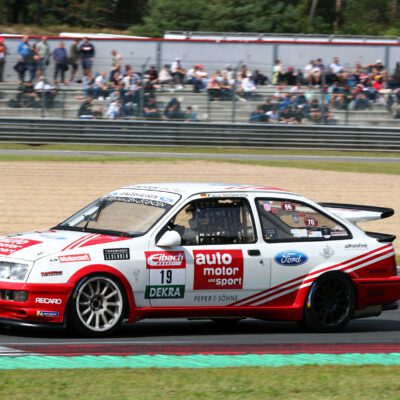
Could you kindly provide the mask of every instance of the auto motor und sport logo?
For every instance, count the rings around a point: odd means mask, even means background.
[[[286,250],[279,253],[274,257],[275,262],[281,265],[286,266],[298,266],[303,264],[307,262],[308,260],[308,256],[301,252],[297,251],[290,250]]]
[[[243,255],[241,250],[193,250],[194,262],[194,290],[210,290],[233,289],[243,289]]]
[[[5,238],[0,240],[0,255],[7,255],[12,254],[18,251],[31,246],[42,243],[41,241],[33,240],[29,239],[15,238]]]
[[[79,262],[91,261],[90,255],[88,254],[78,254],[74,255],[70,255],[60,256],[58,258],[60,262],[60,263]]]

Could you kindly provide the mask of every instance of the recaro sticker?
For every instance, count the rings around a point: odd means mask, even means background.
[[[186,260],[184,251],[152,251],[148,252],[145,252],[146,262],[146,267],[149,272],[149,283],[146,287],[145,294],[145,299],[169,299],[184,298],[186,278]]]
[[[16,238],[5,238],[0,240],[0,254],[3,255],[7,255],[12,254],[18,251],[23,249],[43,242],[40,241],[28,239]]]
[[[281,265],[286,266],[298,266],[303,264],[307,262],[308,260],[308,256],[303,253],[298,251],[288,250],[287,251],[283,251],[277,254],[274,258],[275,262]]]
[[[211,290],[234,289],[243,289],[243,255],[241,250],[193,250],[194,260],[194,290]]]

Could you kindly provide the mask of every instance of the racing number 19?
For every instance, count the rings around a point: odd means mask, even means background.
[[[161,284],[170,284],[172,281],[172,270],[162,270],[160,271],[161,275]]]

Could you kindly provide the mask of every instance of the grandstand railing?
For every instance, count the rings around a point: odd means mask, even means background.
[[[126,146],[165,146],[210,147],[271,148],[343,150],[372,151],[400,151],[400,129],[394,128],[329,126],[297,126],[274,124],[263,125],[254,124],[204,123],[145,121],[71,120],[31,118],[18,119],[10,118],[0,118],[0,142],[6,143],[45,144],[106,144]]]

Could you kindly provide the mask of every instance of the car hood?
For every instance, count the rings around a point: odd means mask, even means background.
[[[0,258],[6,257],[15,258],[28,261],[34,261],[58,252],[62,256],[65,251],[66,256],[72,252],[78,254],[83,251],[88,251],[82,248],[131,239],[130,237],[123,237],[83,232],[56,230],[46,230],[44,231],[35,231],[4,237],[0,237]]]

